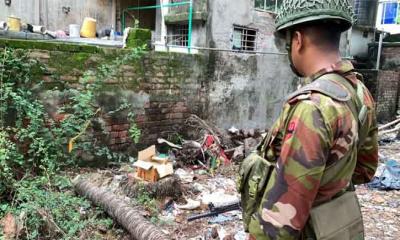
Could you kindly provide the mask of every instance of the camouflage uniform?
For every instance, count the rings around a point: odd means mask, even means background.
[[[368,129],[367,138],[361,147],[357,146],[358,131],[357,121],[346,103],[337,101],[327,96],[317,92],[299,95],[287,101],[279,118],[271,129],[272,135],[266,147],[266,159],[276,161],[276,166],[272,173],[258,210],[251,219],[249,229],[251,236],[256,239],[295,239],[299,238],[306,224],[312,207],[329,200],[339,193],[344,191],[351,181],[355,184],[367,183],[374,175],[378,161],[377,130],[374,101],[366,87],[361,83],[350,62],[342,61],[328,69],[324,69],[306,79],[308,83],[329,72],[337,73],[345,77],[355,88],[358,84],[362,84],[364,103],[368,109],[366,123]],[[346,161],[345,165],[334,174],[326,175],[326,170],[335,165],[339,161]]]

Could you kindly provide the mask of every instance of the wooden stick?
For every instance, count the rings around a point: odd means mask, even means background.
[[[396,132],[400,130],[400,126],[396,126],[396,128],[389,130],[383,131],[378,133],[379,136],[381,136],[385,134]]]
[[[378,128],[379,131],[387,128],[398,123],[400,123],[400,118],[399,118],[395,120],[382,126]]]

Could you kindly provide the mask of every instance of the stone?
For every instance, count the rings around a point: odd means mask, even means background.
[[[211,231],[211,236],[213,239],[217,239],[219,236],[217,227],[213,227]]]

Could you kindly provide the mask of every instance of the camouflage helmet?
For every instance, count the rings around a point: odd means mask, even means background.
[[[341,27],[342,31],[346,31],[352,26],[354,19],[354,11],[350,0],[283,0],[281,7],[276,19],[276,31],[279,32],[299,24],[315,21],[329,21],[337,23]]]

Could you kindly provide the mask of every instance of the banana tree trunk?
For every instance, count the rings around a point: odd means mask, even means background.
[[[116,195],[108,191],[104,188],[100,188],[94,185],[87,180],[78,178],[73,181],[75,189],[80,195],[84,196],[90,200],[96,205],[101,207],[114,219],[128,231],[135,240],[166,240],[170,239],[154,225],[144,218],[139,211],[131,207],[127,202]]]

